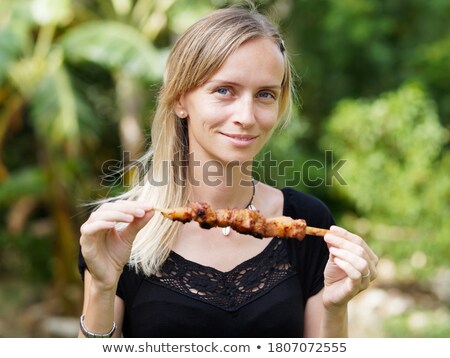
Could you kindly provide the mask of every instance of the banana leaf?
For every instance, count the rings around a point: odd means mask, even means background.
[[[150,81],[157,81],[162,78],[165,56],[163,53],[156,50],[152,43],[148,40],[139,32],[135,29],[125,24],[113,21],[93,21],[76,27],[68,32],[60,38],[60,44],[64,50],[65,56],[68,61],[79,62],[86,61],[95,63],[112,71],[118,72],[122,72],[131,77],[144,79]]]

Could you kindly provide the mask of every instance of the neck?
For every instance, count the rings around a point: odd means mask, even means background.
[[[189,172],[189,183],[191,190],[191,201],[207,202],[213,209],[228,208],[246,208],[249,204],[254,194],[254,186],[251,174],[251,168],[236,165],[232,166],[225,166],[218,162],[214,162],[214,165],[195,166],[191,166]]]

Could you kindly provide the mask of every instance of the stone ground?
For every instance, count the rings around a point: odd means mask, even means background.
[[[439,270],[434,278],[428,282],[406,281],[399,281],[396,277],[394,264],[386,260],[381,260],[378,266],[379,276],[370,288],[354,298],[349,307],[349,333],[351,337],[391,337],[394,329],[396,337],[432,337],[437,334],[441,337],[450,337],[450,268],[444,268]]]

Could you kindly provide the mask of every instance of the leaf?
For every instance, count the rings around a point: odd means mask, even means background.
[[[7,81],[7,74],[9,66],[17,60],[21,54],[25,52],[27,47],[28,33],[28,27],[24,22],[16,19],[15,21],[11,21],[11,20],[4,25],[0,23],[0,85]]]
[[[79,26],[68,32],[60,40],[66,56],[69,61],[77,62],[84,61],[93,62],[112,71],[120,71],[131,77],[136,77],[154,81],[158,80],[162,77],[164,64],[164,58],[144,36],[134,28],[119,22],[109,21],[94,21]]]
[[[63,147],[73,154],[77,154],[81,140],[89,140],[93,135],[95,136],[94,130],[96,125],[97,119],[92,109],[80,92],[82,89],[76,87],[73,80],[65,67],[60,64],[56,69],[48,73],[46,77],[39,83],[31,99],[31,119],[33,120],[35,129],[39,136],[45,140],[49,146],[54,148],[59,151]]]
[[[30,10],[33,17],[36,22],[41,25],[54,24],[64,24],[71,20],[73,16],[73,12],[72,7],[71,0],[32,0],[30,6]]]
[[[445,190],[438,195],[438,188],[448,188],[446,182],[438,174],[448,140],[445,128],[441,126],[436,106],[421,87],[414,83],[407,83],[396,91],[385,93],[372,100],[344,100],[339,103],[327,126],[327,133],[321,142],[324,148],[330,143],[338,156],[348,160],[341,173],[348,181],[348,185],[337,189],[353,200],[357,208],[363,213],[372,217],[378,216],[387,222],[393,221],[397,224],[408,224],[421,221],[426,217],[436,217],[435,212],[443,212],[445,205],[443,198],[448,197],[448,193],[444,195]],[[439,200],[432,209],[430,199],[435,196]]]
[[[60,145],[66,141],[67,145],[74,146],[78,140],[79,136],[79,126],[77,114],[77,107],[76,100],[71,83],[64,68],[61,65],[57,70],[50,74],[40,82],[38,87],[31,101],[32,109],[32,117],[34,121],[35,128],[42,138],[46,138],[52,144]]]
[[[43,169],[38,167],[28,167],[12,173],[0,186],[0,202],[2,206],[17,201],[17,198],[27,196],[40,198],[45,196],[46,179],[46,175]]]

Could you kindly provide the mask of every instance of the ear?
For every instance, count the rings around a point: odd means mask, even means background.
[[[175,105],[174,110],[176,114],[179,118],[186,118],[188,117],[188,113],[185,106],[185,100],[184,96],[179,96],[181,97],[177,100]]]

